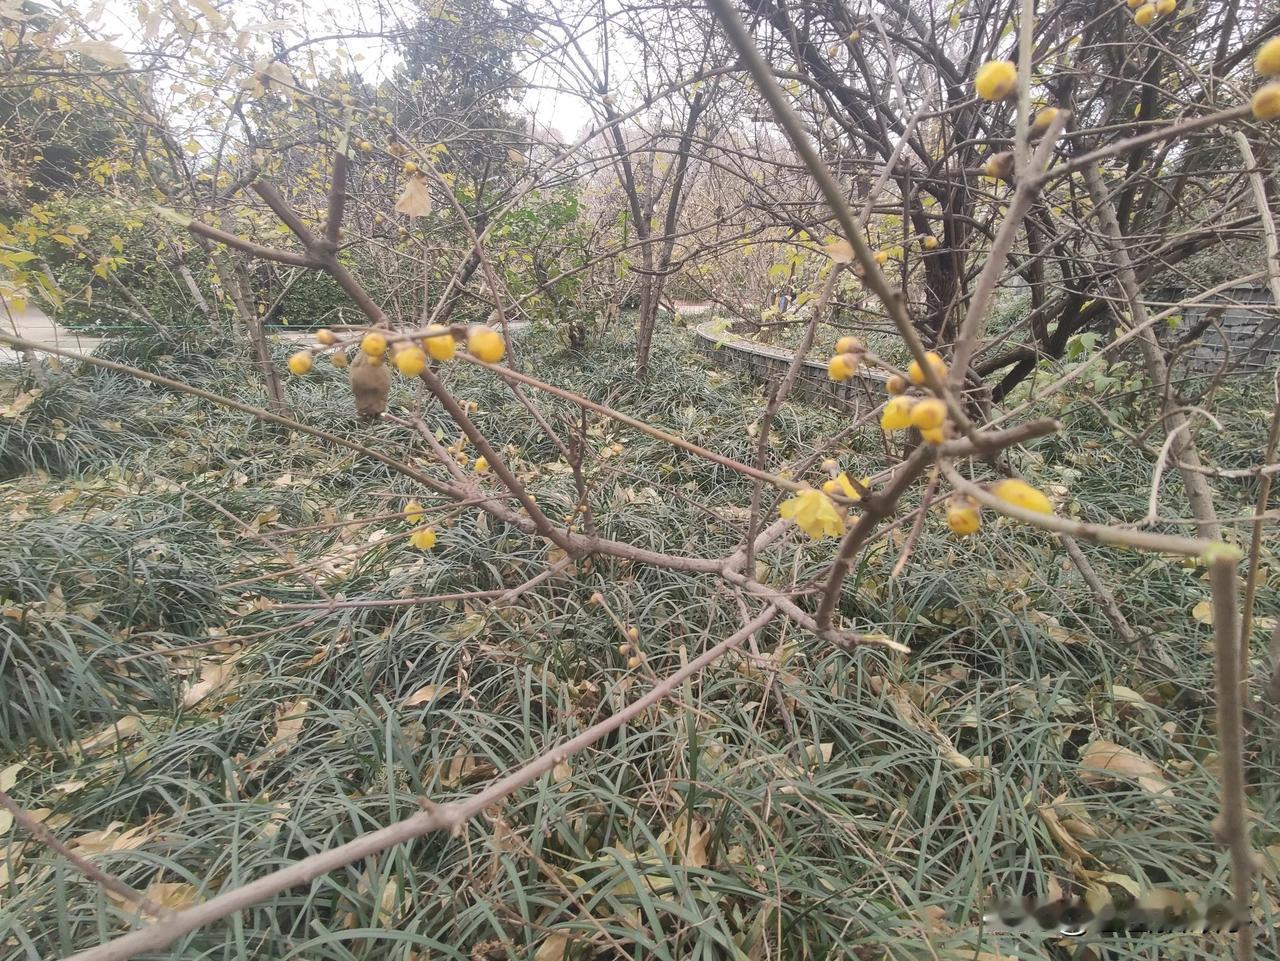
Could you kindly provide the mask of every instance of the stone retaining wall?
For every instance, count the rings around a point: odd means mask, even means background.
[[[727,332],[711,332],[708,323],[697,326],[692,331],[702,356],[716,367],[748,372],[757,382],[764,384],[781,383],[794,357],[793,351],[754,343]],[[828,376],[826,363],[825,359],[806,359],[801,368],[791,395],[847,411],[859,407],[865,410],[868,401],[878,405],[887,395],[884,375],[875,370],[866,370],[848,382],[832,382]]]
[[[1280,360],[1280,320],[1269,290],[1264,286],[1249,285],[1228,289],[1213,300],[1217,302],[1235,302],[1222,312],[1216,323],[1205,329],[1187,355],[1186,360],[1189,366],[1198,370],[1214,370],[1224,365],[1229,369],[1246,371],[1275,370]],[[1161,331],[1162,339],[1172,342],[1205,318],[1212,308],[1204,305],[1195,305],[1185,309],[1178,329]],[[1168,292],[1160,299],[1175,303],[1179,298],[1180,292]]]

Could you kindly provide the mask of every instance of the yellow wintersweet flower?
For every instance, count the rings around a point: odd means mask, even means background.
[[[990,487],[990,493],[1009,504],[1033,512],[1047,514],[1053,513],[1052,503],[1047,496],[1024,481],[1014,478],[1010,478],[999,481]]]
[[[415,548],[426,551],[432,549],[435,545],[437,541],[437,534],[433,528],[423,528],[413,532],[410,537],[410,541]]]
[[[792,521],[811,537],[817,539],[829,536],[838,536],[843,530],[844,526],[842,518],[831,499],[821,491],[807,488],[781,504],[779,510],[781,517]]]
[[[844,495],[850,499],[856,501],[861,499],[861,495],[848,476],[846,472],[841,472],[835,479]],[[860,479],[860,484],[865,488],[869,488],[870,477],[864,477]]]
[[[476,458],[474,465],[475,472],[483,474],[489,470],[489,464],[487,458],[482,455]]]

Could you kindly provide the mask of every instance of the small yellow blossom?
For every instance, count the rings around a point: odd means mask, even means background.
[[[432,549],[435,545],[437,541],[437,534],[433,528],[423,528],[413,532],[410,536],[410,542],[414,547],[424,551]]]
[[[781,504],[779,510],[781,517],[791,520],[811,537],[817,539],[829,536],[838,536],[843,530],[844,526],[842,518],[831,499],[821,491],[807,488]]]

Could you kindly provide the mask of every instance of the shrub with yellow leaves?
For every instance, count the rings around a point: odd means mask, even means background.
[[[832,357],[828,363],[828,374],[831,380],[838,382],[851,379],[857,374],[858,366],[858,357],[851,353],[841,353]]]
[[[925,354],[925,360],[930,368],[934,371],[939,379],[945,379],[948,369],[944,360],[936,352],[930,351]],[[913,360],[908,368],[907,374],[911,382],[919,386],[924,386],[927,382],[923,367],[918,360]]]
[[[427,355],[420,347],[410,346],[397,351],[393,359],[396,366],[402,375],[409,377],[417,377],[425,369],[427,362]]]
[[[1254,62],[1255,71],[1261,76],[1280,76],[1280,34],[1265,42],[1259,49]]]
[[[823,492],[830,496],[842,496],[854,501],[861,501],[861,495],[858,490],[845,472],[841,472],[833,478],[825,482],[822,486]],[[863,488],[869,488],[870,477],[862,477],[859,482]]]
[[[930,397],[918,401],[912,408],[910,415],[910,421],[911,425],[923,431],[930,430],[940,427],[946,419],[947,411],[944,402],[936,398]]]
[[[457,348],[456,338],[449,331],[442,328],[438,331],[429,332],[422,340],[422,344],[432,359],[442,362],[450,360],[455,356]]]
[[[1274,81],[1265,85],[1254,93],[1251,102],[1251,110],[1255,119],[1266,121],[1280,119],[1280,81]]]
[[[949,529],[955,534],[962,537],[975,533],[981,526],[980,506],[970,498],[958,494],[948,503],[946,517]]]

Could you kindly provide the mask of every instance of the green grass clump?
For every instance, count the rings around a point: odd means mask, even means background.
[[[1201,570],[1164,558],[1085,547],[1143,639],[1158,639],[1174,666],[1157,670],[1120,641],[1054,539],[988,516],[981,536],[956,542],[934,509],[901,576],[890,577],[909,528],[890,533],[860,557],[839,604],[844,624],[910,644],[911,657],[835,649],[779,620],[681,689],[678,695],[488,812],[460,837],[430,836],[319,879],[188,937],[153,957],[357,959],[532,958],[553,933],[571,937],[575,958],[941,958],[1074,956],[1067,947],[981,931],[979,917],[1000,896],[1167,887],[1218,899],[1226,892],[1226,860],[1211,834],[1218,784],[1209,628],[1190,613],[1208,594]],[[387,607],[346,603],[509,589],[546,570],[547,546],[472,509],[455,513],[384,466],[193,399],[101,374],[60,380],[12,426],[0,537],[0,771],[11,770],[12,794],[63,839],[133,885],[184,901],[212,895],[419,809],[463,796],[612,712],[741,625],[740,598],[717,579],[596,557],[493,610],[485,597]],[[543,396],[539,405],[562,436],[584,439],[599,531],[659,551],[723,556],[740,542],[751,486],[734,473]],[[683,334],[663,328],[649,381],[636,380],[626,341],[609,339],[576,356],[535,335],[519,343],[523,368],[735,458],[752,460],[763,391],[743,379],[704,369]],[[128,928],[131,913],[14,827],[0,879],[0,958],[59,957]],[[1014,453],[1015,467],[1081,519],[1140,519],[1151,469],[1090,414],[1071,412],[1066,433]],[[554,518],[577,503],[572,475],[508,389],[487,373],[458,363],[445,371],[452,389],[479,406],[474,418]],[[421,440],[389,422],[358,426],[339,372],[320,362],[311,376],[286,382],[291,410],[304,421],[407,459],[426,456]],[[1248,741],[1255,848],[1275,846],[1280,800],[1274,721],[1258,718]],[[770,440],[770,464],[794,464],[845,426],[839,413],[786,403]],[[1157,764],[1170,788],[1158,795],[1132,782],[1102,783],[1081,776],[1080,754],[1095,738],[1116,742]],[[755,576],[781,587],[822,575],[833,547],[789,536],[761,554]],[[1152,935],[1109,944],[1110,958],[1193,958],[1225,953],[1225,940]],[[205,365],[198,350],[172,362],[184,379],[261,403],[248,362]],[[430,553],[408,547],[400,519],[296,531],[398,511],[415,495],[441,536]],[[399,380],[390,411],[416,410],[447,445],[459,437],[436,406]],[[879,437],[870,431],[834,453],[858,477],[882,464]],[[638,627],[645,664],[629,670],[617,624],[590,597],[598,590],[624,624]],[[1222,513],[1248,513],[1251,485],[1223,485]],[[85,431],[79,454],[55,463],[58,431]],[[1267,861],[1259,920],[1271,921],[1275,862]],[[99,434],[95,419],[111,409],[130,431]],[[1260,618],[1280,615],[1272,590],[1261,594]],[[1177,481],[1167,478],[1170,514],[1179,512]]]

